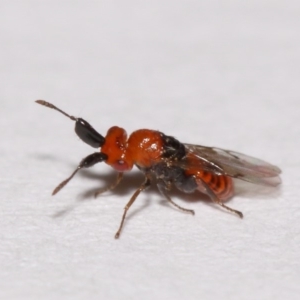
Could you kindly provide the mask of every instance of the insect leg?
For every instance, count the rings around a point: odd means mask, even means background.
[[[90,155],[83,159],[75,170],[71,175],[71,176],[66,179],[59,184],[54,190],[52,194],[53,195],[54,195],[60,191],[74,176],[80,169],[84,168],[88,168],[94,165],[99,162],[101,162],[107,159],[107,155],[103,153],[99,152],[97,152]]]
[[[140,193],[141,192],[151,185],[151,181],[149,177],[148,178],[147,176],[147,174],[144,182],[136,191],[131,198],[127,204],[124,209],[124,211],[119,228],[115,236],[116,239],[119,238],[124,222],[127,212],[136,199]]]
[[[227,206],[220,200],[209,186],[202,180],[198,179],[197,182],[201,187],[201,191],[203,190],[211,199],[213,202],[219,205],[228,211],[237,215],[241,218],[243,218],[243,216],[242,212],[235,210]]]
[[[110,190],[112,190],[119,184],[123,177],[123,172],[118,172],[118,175],[115,181],[106,187],[100,189],[95,192],[94,196],[95,198],[100,194]]]
[[[187,209],[182,207],[177,204],[171,199],[169,195],[167,195],[167,189],[168,189],[164,181],[163,182],[162,180],[157,182],[157,186],[160,192],[167,200],[169,202],[174,206],[180,210],[185,211],[183,212],[191,213],[193,215],[195,214],[194,210]]]

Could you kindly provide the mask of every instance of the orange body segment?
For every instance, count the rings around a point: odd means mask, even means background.
[[[225,201],[229,199],[233,196],[234,188],[233,180],[229,177],[224,175],[218,175],[204,171],[200,170],[198,170],[194,175],[198,184],[198,190],[206,194],[205,189],[201,183],[203,181],[212,189],[215,194],[220,200]]]
[[[128,149],[126,157],[131,160],[137,165],[142,168],[147,168],[160,161],[162,156],[163,150],[163,142],[160,133],[157,131],[149,130],[145,129],[141,129],[136,131],[131,134],[128,140]]]
[[[201,161],[199,162],[198,158],[194,154],[190,153],[188,155],[190,167],[186,168],[185,173],[188,175],[193,175],[197,182],[199,191],[206,194],[206,189],[202,182],[206,183],[209,187],[215,194],[220,200],[225,201],[229,199],[233,196],[234,190],[234,184],[232,178],[228,176],[224,175],[219,175],[212,172],[205,171],[205,167],[201,168]]]
[[[127,171],[132,169],[134,163],[130,159],[126,157],[127,147],[127,135],[126,131],[122,128],[115,126],[109,129],[106,136],[104,145],[102,147],[101,151],[108,156],[106,163],[111,166],[118,171]]]
[[[106,163],[118,171],[130,171],[135,163],[139,168],[148,168],[160,161],[163,150],[163,142],[160,133],[156,131],[144,129],[134,131],[127,140],[127,132],[122,128],[115,126],[109,129],[105,138],[105,142],[100,151],[104,153],[108,156]]]

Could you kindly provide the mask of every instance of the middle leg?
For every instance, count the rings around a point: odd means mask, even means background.
[[[157,183],[157,186],[160,192],[166,199],[169,202],[174,206],[180,210],[191,214],[193,215],[195,214],[194,210],[187,209],[180,206],[173,201],[167,193],[167,190],[169,190],[170,184],[169,182],[168,186],[163,180],[159,180]]]

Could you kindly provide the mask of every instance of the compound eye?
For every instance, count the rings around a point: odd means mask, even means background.
[[[130,170],[133,167],[130,167],[128,163],[126,161],[122,160],[117,160],[116,162],[112,164],[112,167],[116,170],[120,172],[122,172]]]
[[[76,133],[81,140],[92,147],[96,148],[100,148],[105,142],[105,138],[96,131],[88,122],[81,118],[76,119],[75,131]]]

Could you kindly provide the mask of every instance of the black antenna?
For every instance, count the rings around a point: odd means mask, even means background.
[[[46,101],[42,100],[36,100],[35,102],[39,104],[55,110],[56,110],[72,120],[76,122],[75,125],[75,131],[78,136],[82,141],[95,148],[100,148],[105,142],[105,138],[101,135],[86,121],[84,119],[75,117],[68,114],[58,108],[54,105]]]

